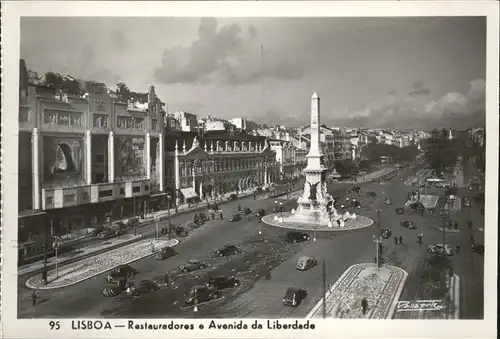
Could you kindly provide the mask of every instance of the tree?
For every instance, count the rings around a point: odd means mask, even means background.
[[[128,102],[129,99],[131,99],[131,92],[130,90],[125,83],[121,82],[120,82],[116,84],[117,88],[116,93],[119,100],[123,102]]]
[[[359,169],[365,171],[369,171],[371,167],[371,161],[369,160],[362,160],[359,164]]]

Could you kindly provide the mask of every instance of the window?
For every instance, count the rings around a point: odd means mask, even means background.
[[[53,203],[53,197],[47,197],[46,200],[46,205],[52,205]]]
[[[147,192],[149,191],[149,185],[145,185],[144,187],[144,191]]]
[[[135,193],[139,193],[140,191],[140,186],[135,186],[137,187],[133,187],[132,192]]]
[[[74,202],[76,198],[75,194],[70,194],[68,195],[64,195],[63,199],[64,203],[69,203]]]
[[[120,195],[125,195],[125,190],[122,186],[122,188],[120,188]]]
[[[113,191],[111,190],[104,190],[99,192],[99,198],[102,198],[109,197],[113,196]]]

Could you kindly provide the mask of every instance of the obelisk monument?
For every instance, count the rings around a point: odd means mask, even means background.
[[[322,152],[320,142],[320,99],[317,93],[314,93],[311,98],[310,148],[307,157],[307,166],[303,171],[306,177],[303,195],[297,200],[298,206],[294,214],[290,217],[291,221],[317,225],[319,227],[332,227],[330,215],[334,210],[332,197],[327,193],[326,175],[327,169],[324,164],[324,155]]]

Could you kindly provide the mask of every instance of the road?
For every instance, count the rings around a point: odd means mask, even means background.
[[[175,289],[167,288],[136,298],[123,297],[113,298],[104,298],[101,293],[104,283],[104,274],[61,290],[39,292],[40,304],[31,308],[28,290],[22,287],[24,279],[20,278],[19,317],[153,317],[277,317],[304,317],[321,298],[323,293],[321,264],[305,272],[296,271],[295,265],[299,256],[308,255],[326,261],[326,284],[333,284],[350,265],[365,262],[373,262],[376,248],[371,237],[377,233],[377,224],[361,230],[342,232],[318,232],[316,241],[290,245],[283,240],[286,230],[267,226],[262,228],[262,235],[258,234],[259,227],[256,218],[233,223],[223,220],[210,221],[176,247],[177,255],[164,261],[158,261],[151,257],[139,260],[131,265],[140,272],[135,280],[150,279],[162,279],[164,272],[174,270],[191,258],[198,258],[210,264],[209,268],[191,275],[180,277],[176,282],[179,288]],[[389,264],[398,266],[410,273],[402,295],[402,300],[413,300],[418,291],[411,279],[419,280],[419,263],[429,244],[442,242],[442,235],[437,229],[441,221],[437,217],[414,215],[398,216],[393,212],[396,207],[403,206],[411,186],[404,185],[399,179],[407,179],[414,170],[408,169],[389,182],[364,184],[358,200],[362,201],[362,207],[358,212],[377,221],[376,209],[380,208],[380,227],[392,229],[393,235],[402,236],[404,245],[395,245],[392,239],[385,239],[384,254]],[[482,258],[476,255],[472,256],[465,243],[467,236],[465,231],[458,234],[446,234],[451,243],[463,242],[463,252],[453,257],[456,273],[461,276],[463,306],[462,317],[473,318],[482,317],[482,298],[477,297],[482,291]],[[208,304],[200,305],[198,313],[181,307],[186,294],[191,285],[204,283],[209,275],[238,274],[243,284],[240,288],[224,290],[224,299]],[[281,301],[286,288],[292,286],[305,287],[309,295],[298,308],[284,307]],[[251,197],[243,201],[233,202],[223,206],[226,218],[235,211],[238,203],[251,209],[264,208],[268,213],[272,211],[275,199],[254,201]],[[207,257],[214,249],[229,243],[236,244],[244,253],[228,258],[214,260]],[[478,206],[472,205],[470,215],[466,209],[451,213],[466,229],[466,220],[472,218],[476,229],[482,224]],[[348,184],[331,184],[329,188],[333,196],[344,196],[343,190]],[[409,230],[398,225],[403,220],[415,220],[419,226],[419,230]],[[424,232],[424,246],[416,242],[416,233]],[[271,279],[260,278],[247,271],[257,271],[261,277],[271,271]],[[378,196],[372,201],[366,198],[367,191],[375,192]],[[389,206],[384,204],[385,197],[390,197],[395,205]],[[288,209],[294,208],[294,200],[284,201]],[[192,214],[177,217],[186,220],[192,219]],[[173,223],[183,222],[173,217]]]

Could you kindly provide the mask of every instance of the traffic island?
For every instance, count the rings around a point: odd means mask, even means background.
[[[291,222],[286,220],[286,217],[290,215],[290,213],[279,213],[277,214],[272,214],[262,217],[262,222],[270,226],[302,231],[334,232],[339,231],[346,231],[359,229],[364,228],[370,226],[374,223],[373,220],[367,217],[359,215],[352,215],[346,219],[342,227],[336,225],[331,227],[318,227],[314,228],[313,224],[302,223],[298,222]]]
[[[360,318],[371,319],[391,319],[396,309],[400,295],[407,277],[407,272],[398,267],[386,265],[379,268],[374,264],[364,263],[350,266],[327,292],[325,297],[326,301],[325,305],[326,317],[331,318],[356,319]],[[323,300],[322,298],[305,318],[323,318]],[[363,300],[366,300],[366,309],[363,313]]]
[[[47,276],[48,283],[45,285],[41,274],[32,277],[26,281],[25,285],[29,288],[33,289],[46,290],[61,288],[70,286],[91,278],[110,270],[118,266],[130,263],[151,255],[155,253],[162,248],[176,246],[180,241],[176,239],[164,240],[163,238],[158,240],[145,240],[104,253],[97,256],[81,260],[65,266],[57,270],[52,270],[48,271]]]

